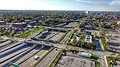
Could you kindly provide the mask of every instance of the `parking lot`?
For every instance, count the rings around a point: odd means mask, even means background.
[[[62,56],[61,59],[60,59],[55,67],[95,67],[95,62],[92,61],[87,59],[74,57],[70,56]]]
[[[107,38],[107,48],[108,50],[120,52],[120,37],[116,37],[112,36],[111,38],[110,36],[108,40]]]
[[[113,67],[120,67],[120,61],[116,61],[117,63],[117,65],[113,65]]]

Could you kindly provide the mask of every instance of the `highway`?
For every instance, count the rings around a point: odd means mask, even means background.
[[[12,44],[12,45],[1,50],[0,49],[0,53],[5,52],[3,51],[9,50],[9,49],[14,47],[22,43],[23,42],[19,42]]]
[[[16,42],[14,41],[8,40],[10,41],[5,42],[1,44],[0,45],[0,50],[4,49],[5,48],[10,46]]]
[[[27,45],[27,43],[23,43],[15,47],[8,50],[1,53],[0,54],[0,58],[1,58],[10,54],[11,53],[16,52],[16,51],[21,49]]]
[[[68,29],[59,27],[54,27],[54,28],[46,26],[47,29],[57,30],[60,31],[58,30],[62,31],[66,31],[70,29]]]
[[[69,31],[66,36],[62,39],[60,43],[64,44],[66,40],[69,36],[69,34],[72,32]]]
[[[0,58],[0,63],[2,63],[11,58],[17,55],[18,55],[23,52],[27,50],[28,48],[29,50],[28,46],[27,48],[24,48],[13,53],[2,58]]]
[[[41,57],[43,57],[47,52],[48,54],[49,50],[48,52],[49,48],[45,47],[42,49],[37,53],[30,58],[24,62],[19,65],[22,67],[30,67],[37,62],[39,61],[37,60],[35,60],[34,57],[36,55],[40,57],[39,59],[41,59]]]
[[[1,47],[0,46],[0,50],[6,49],[7,48],[13,45],[19,41],[12,41],[12,42]]]
[[[60,32],[51,32],[51,35],[48,35],[48,38],[45,40],[49,40],[58,34]]]
[[[61,50],[62,49],[54,48],[51,52],[38,63],[35,67],[49,67],[50,65],[58,54]]]
[[[56,41],[65,33],[59,32],[57,33],[59,34],[57,34],[53,37],[48,40],[51,40]]]
[[[29,51],[33,50],[36,46],[34,46],[25,51],[14,57],[1,64],[0,65],[2,67],[9,67],[11,65],[8,63],[12,62],[15,62],[17,60],[22,56],[23,56],[29,52]]]
[[[0,44],[0,49],[3,45],[4,46],[12,42],[13,41],[9,40],[5,42]]]
[[[19,64],[20,64],[27,60],[28,59],[41,50],[42,49],[38,49],[41,47],[36,47],[33,49],[28,53],[22,57],[17,61],[14,63]]]

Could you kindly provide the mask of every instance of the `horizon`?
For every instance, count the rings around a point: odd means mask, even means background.
[[[14,0],[8,0],[10,1],[6,0],[0,0],[0,10],[56,10],[65,11],[63,10],[68,11],[120,11],[120,7],[119,9],[120,4],[120,0],[56,0],[58,1],[54,0],[50,0],[52,1],[48,0],[43,0],[45,1],[41,0],[22,0],[18,1]]]
[[[85,12],[83,11],[95,12],[120,12],[120,11],[115,11],[117,10],[113,11],[115,10],[111,11],[105,11],[101,10],[101,11],[96,10],[92,11],[86,10],[36,10],[38,9],[34,10],[30,9],[26,10],[22,9],[24,10],[20,9],[0,9],[0,11],[79,11],[83,12],[81,11]]]

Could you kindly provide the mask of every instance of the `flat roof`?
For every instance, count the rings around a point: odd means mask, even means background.
[[[6,21],[0,21],[0,23],[4,22]]]
[[[91,56],[91,53],[89,53],[81,52],[80,54],[82,55]]]
[[[16,24],[26,24],[28,22],[16,22],[18,23],[13,23]]]

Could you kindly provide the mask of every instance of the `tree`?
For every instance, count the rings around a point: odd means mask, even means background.
[[[11,33],[10,32],[10,37],[12,37],[14,35],[15,31],[13,29]]]
[[[97,37],[97,33],[95,33],[94,36],[95,39]]]
[[[77,40],[75,38],[72,43],[73,46],[77,46]]]
[[[100,32],[100,36],[103,37],[105,37],[106,33],[105,30],[101,30]]]
[[[1,36],[2,33],[0,31],[0,41],[2,39]]]

